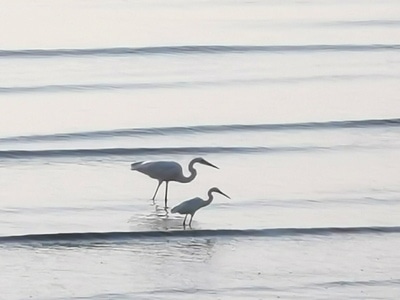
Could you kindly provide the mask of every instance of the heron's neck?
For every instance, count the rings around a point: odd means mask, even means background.
[[[194,165],[197,162],[193,160],[189,163],[189,165],[188,167],[190,174],[188,177],[183,176],[179,182],[186,183],[193,181],[197,175],[197,171],[195,170]]]

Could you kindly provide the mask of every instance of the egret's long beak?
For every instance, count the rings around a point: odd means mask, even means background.
[[[204,160],[203,163],[204,164],[214,168],[218,169],[220,168],[212,164],[207,161]]]
[[[229,199],[232,199],[230,197],[221,191],[219,193],[223,195]]]
[[[143,161],[139,161],[141,162],[135,162],[131,164],[131,170],[136,170],[141,164],[142,166]]]

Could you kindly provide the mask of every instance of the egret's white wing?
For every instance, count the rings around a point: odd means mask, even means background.
[[[159,161],[153,162],[149,162],[143,162],[135,167],[135,171],[136,170],[149,176],[156,179],[164,181],[174,180],[181,177],[182,171],[182,167],[178,163],[171,161]]]
[[[173,213],[188,214],[192,214],[199,209],[202,205],[204,201],[201,198],[197,197],[189,200],[187,200],[176,206],[170,211]]]

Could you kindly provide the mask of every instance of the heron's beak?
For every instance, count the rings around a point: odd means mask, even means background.
[[[229,199],[232,199],[230,197],[221,191],[219,193],[223,195]]]
[[[214,168],[218,169],[220,168],[204,160],[203,164],[207,165]]]

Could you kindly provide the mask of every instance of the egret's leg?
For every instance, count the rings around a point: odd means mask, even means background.
[[[168,183],[170,182],[166,181],[165,197],[165,208],[167,208],[167,201],[168,187]]]
[[[152,198],[153,202],[155,198],[160,186],[162,183],[162,181],[159,181],[158,185],[154,194]]]
[[[194,214],[192,215],[191,216],[189,224],[189,227],[191,227],[191,225]]]
[[[186,224],[185,223],[188,215],[186,214],[184,219],[183,222],[183,223],[184,228]]]

